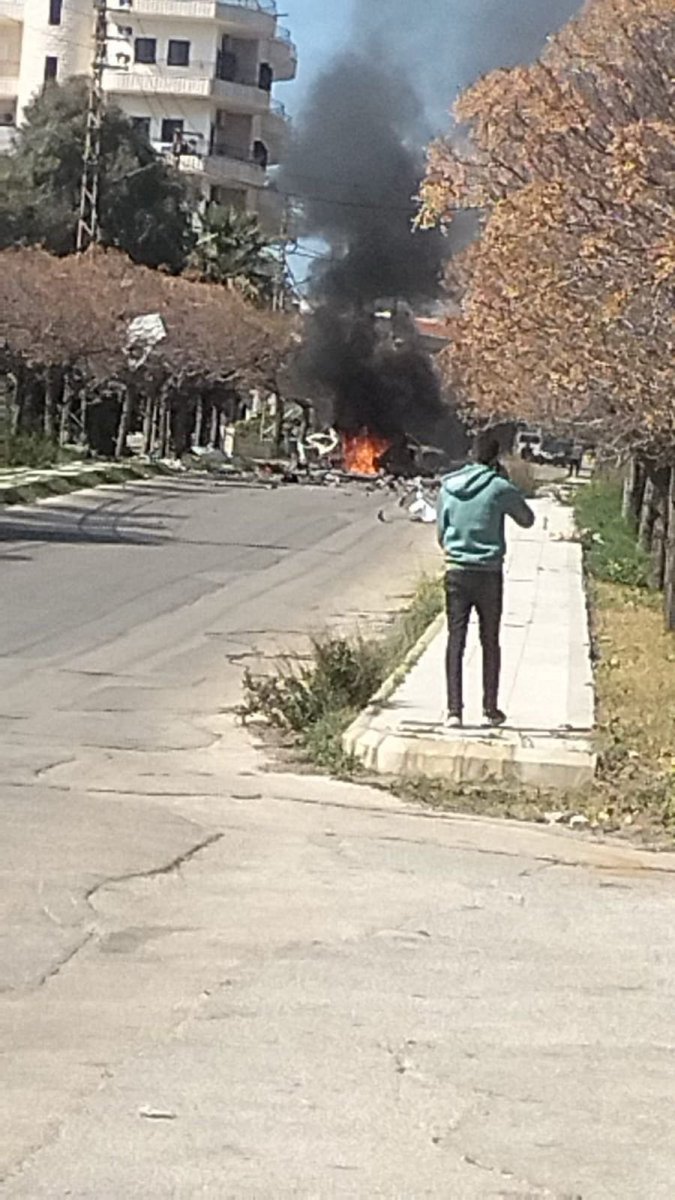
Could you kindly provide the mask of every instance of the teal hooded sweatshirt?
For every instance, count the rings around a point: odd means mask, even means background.
[[[438,539],[445,552],[449,569],[496,571],[502,569],[506,551],[505,520],[508,515],[522,528],[531,528],[535,521],[535,515],[520,491],[496,468],[479,464],[469,464],[460,470],[445,477],[442,483],[438,509]]]

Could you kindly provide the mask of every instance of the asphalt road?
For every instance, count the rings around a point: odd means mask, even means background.
[[[224,783],[251,753],[231,714],[241,700],[242,670],[291,649],[305,649],[308,634],[326,627],[385,621],[420,574],[433,539],[406,521],[383,525],[376,518],[384,499],[357,486],[341,489],[236,487],[198,478],[111,488],[0,515],[0,750],[3,766],[3,844],[16,846],[19,864],[27,841],[38,861],[28,861],[23,888],[34,898],[34,871],[39,870],[41,896],[61,893],[67,865],[76,872],[66,884],[86,888],[102,868],[105,875],[145,864],[143,829],[160,850],[165,814],[143,805],[117,829],[114,806],[94,798],[154,791],[170,797],[223,789]],[[25,915],[11,900],[2,935],[10,944],[0,958],[0,986],[27,985],[45,976],[79,941],[79,921],[46,920],[40,907],[31,936],[26,937]],[[82,787],[87,815],[98,802],[103,810],[95,821],[77,812]],[[45,787],[50,800],[46,806],[36,798]]]
[[[673,901],[675,861],[538,830],[426,814],[369,788],[276,772],[234,720],[243,666],[304,643],[311,629],[385,621],[424,564],[434,562],[433,533],[399,520],[383,525],[375,518],[383,500],[359,490],[241,489],[188,480],[99,493],[0,516],[0,835],[3,853],[0,875],[0,1195],[111,1200],[158,1198],[403,1197],[671,1200],[675,1175],[672,1012],[675,987]]]

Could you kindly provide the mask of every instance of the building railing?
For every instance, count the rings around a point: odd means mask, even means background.
[[[256,156],[250,149],[215,143],[206,150],[203,135],[196,133],[185,133],[171,142],[153,141],[153,146],[158,153],[165,157],[173,159],[195,159],[202,163],[209,158],[231,160],[263,171],[267,168],[260,156]]]
[[[275,15],[277,11],[277,5],[276,0],[222,0],[222,4],[238,7],[243,7],[268,14]]]

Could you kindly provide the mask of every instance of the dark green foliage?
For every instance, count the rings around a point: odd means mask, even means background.
[[[14,467],[23,466],[31,468],[43,468],[51,466],[56,462],[59,456],[59,451],[52,440],[37,434],[15,434],[0,438],[0,464],[4,467]]]
[[[0,169],[0,248],[15,244],[38,244],[59,255],[70,254],[75,246],[87,103],[87,86],[84,80],[74,79],[63,85],[50,85],[29,106],[13,152],[5,158]],[[194,240],[189,212],[189,193],[180,175],[158,156],[143,133],[135,129],[120,109],[108,106],[103,118],[100,211],[102,242],[126,252],[136,262],[177,271],[183,269]]]
[[[259,223],[255,215],[212,204],[199,219],[197,240],[190,257],[190,266],[205,283],[236,284],[248,298],[255,301],[270,300],[281,269],[279,261],[274,257],[271,244],[261,231]]]
[[[582,534],[586,553],[586,560],[589,570],[598,579],[640,588],[648,588],[650,565],[647,553],[638,545],[634,530],[622,514],[622,487],[619,481],[599,477],[589,485],[578,490],[575,499],[575,512],[577,524]]]
[[[244,716],[262,713],[270,725],[301,735],[328,712],[356,709],[366,704],[381,683],[381,666],[376,644],[358,639],[352,642],[337,637],[313,640],[310,663],[284,663],[275,675],[257,678],[247,672],[244,683],[246,696]]]

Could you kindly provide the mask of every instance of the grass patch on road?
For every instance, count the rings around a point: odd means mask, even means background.
[[[295,656],[283,658],[272,673],[260,675],[247,670],[244,677],[244,700],[239,713],[244,722],[261,721],[289,741],[299,753],[316,766],[343,775],[357,774],[359,765],[346,757],[342,745],[343,733],[410,652],[442,609],[443,591],[440,580],[423,579],[410,604],[395,618],[389,631],[382,637],[363,636],[341,637],[327,635],[312,639],[310,657],[305,660]]]

